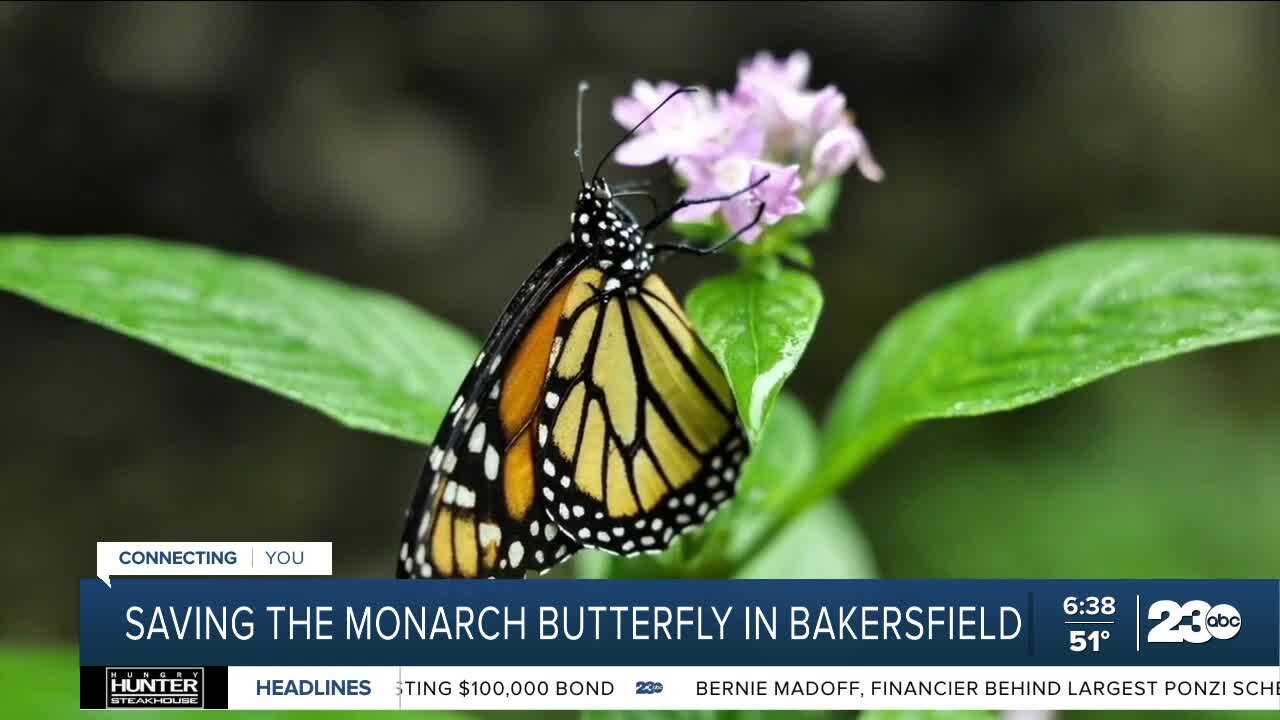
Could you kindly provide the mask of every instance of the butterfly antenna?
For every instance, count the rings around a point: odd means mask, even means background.
[[[670,94],[616,142],[608,152],[602,157],[593,174],[593,179],[598,178],[603,165],[612,157],[619,147],[632,137],[646,122],[664,106],[678,95],[693,92],[697,92],[698,88],[690,86],[685,86],[674,91]]]
[[[689,207],[708,203],[728,201],[753,190],[763,184],[770,177],[770,173],[766,173],[759,178],[743,188],[727,194],[697,198],[688,198],[682,199],[644,225],[642,229],[647,234],[661,225],[681,210]]]
[[[583,165],[583,113],[584,97],[590,85],[585,81],[581,81],[578,86],[576,113],[576,126],[577,130],[576,143],[574,154],[577,162],[581,182],[585,185],[586,183]]]

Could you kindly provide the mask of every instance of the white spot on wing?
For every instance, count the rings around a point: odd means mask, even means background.
[[[484,448],[484,444],[486,429],[485,423],[481,422],[475,426],[471,434],[468,445],[468,449],[473,453],[480,453]]]
[[[558,405],[560,400],[559,395],[553,392],[548,392],[545,399],[546,406],[550,409],[555,409]]]
[[[508,557],[511,567],[519,567],[523,561],[524,555],[524,549],[522,544],[519,540],[511,542],[508,552]]]
[[[478,533],[480,545],[485,547],[491,544],[500,542],[501,538],[501,530],[498,525],[491,523],[480,523]]]
[[[459,485],[457,489],[457,496],[456,500],[459,507],[466,509],[474,508],[476,499],[475,493],[465,486]]]
[[[484,462],[484,470],[486,478],[493,482],[497,479],[499,468],[499,456],[496,449],[492,444],[486,448]]]

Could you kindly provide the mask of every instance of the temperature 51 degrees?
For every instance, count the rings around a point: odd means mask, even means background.
[[[1110,638],[1112,633],[1108,630],[1071,630],[1069,634],[1069,647],[1072,652],[1099,652],[1102,642]]]

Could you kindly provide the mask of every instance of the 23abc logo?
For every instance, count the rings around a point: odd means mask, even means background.
[[[663,690],[663,686],[660,682],[650,681],[636,681],[636,685],[635,694],[660,694]]]
[[[1238,635],[1242,625],[1242,619],[1238,610],[1228,603],[1211,606],[1207,602],[1196,600],[1181,604],[1171,600],[1162,600],[1151,604],[1147,617],[1158,622],[1149,632],[1147,642],[1152,643],[1182,643],[1203,644],[1213,639],[1228,640]]]

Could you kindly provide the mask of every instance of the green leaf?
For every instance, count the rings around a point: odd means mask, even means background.
[[[869,710],[858,716],[860,720],[998,720],[999,715],[985,710]]]
[[[825,181],[814,188],[804,200],[805,207],[802,213],[788,218],[783,223],[788,233],[797,239],[828,229],[831,218],[838,204],[841,190],[841,180],[837,177]]]
[[[68,719],[117,720],[123,717],[119,710],[79,710],[80,682],[79,660],[74,649],[40,647],[0,646],[0,716],[38,720]],[[313,717],[317,714],[312,711],[219,711],[218,717],[230,720],[287,720]],[[396,714],[420,720],[474,720],[474,716],[448,711],[422,711]],[[137,714],[151,720],[191,720],[191,711],[148,710]],[[321,716],[338,720],[356,720],[372,716],[368,711],[328,711]]]
[[[346,425],[424,443],[429,441],[479,347],[470,337],[401,300],[304,273],[260,259],[224,255],[208,249],[130,238],[43,239],[34,237],[0,237],[0,288],[26,297],[45,306],[136,338],[197,364],[259,386],[313,408]]]
[[[973,416],[1003,411],[1046,400],[1119,371],[1201,349],[1280,334],[1280,244],[1266,239],[1213,236],[1175,236],[1102,240],[1078,244],[992,270],[924,299],[900,315],[883,331],[838,392],[825,430],[817,479],[788,501],[788,513],[794,515],[826,496],[915,423],[934,418]]]
[[[728,237],[733,232],[721,216],[716,215],[706,221],[686,222],[671,221],[670,226],[675,233],[690,241],[693,246],[710,246]]]
[[[722,533],[726,540],[715,550],[723,556],[719,561],[738,569],[749,559],[747,555],[783,509],[783,501],[811,477],[818,455],[818,436],[815,424],[803,405],[791,395],[784,391],[779,397],[759,441],[754,448],[743,470],[736,497],[710,524],[709,534]]]
[[[867,540],[860,530],[851,512],[837,498],[830,498],[789,523],[777,537],[735,573],[735,577],[746,579],[869,579],[877,576],[874,559]]]
[[[758,438],[778,393],[800,359],[814,331],[823,303],[822,293],[816,281],[804,272],[785,270],[768,277],[747,271],[711,279],[696,287],[687,300],[688,312],[700,336],[726,371],[746,427],[754,440]]]
[[[798,244],[793,244],[782,249],[778,255],[804,268],[812,268],[816,262],[813,253],[807,246]]]

